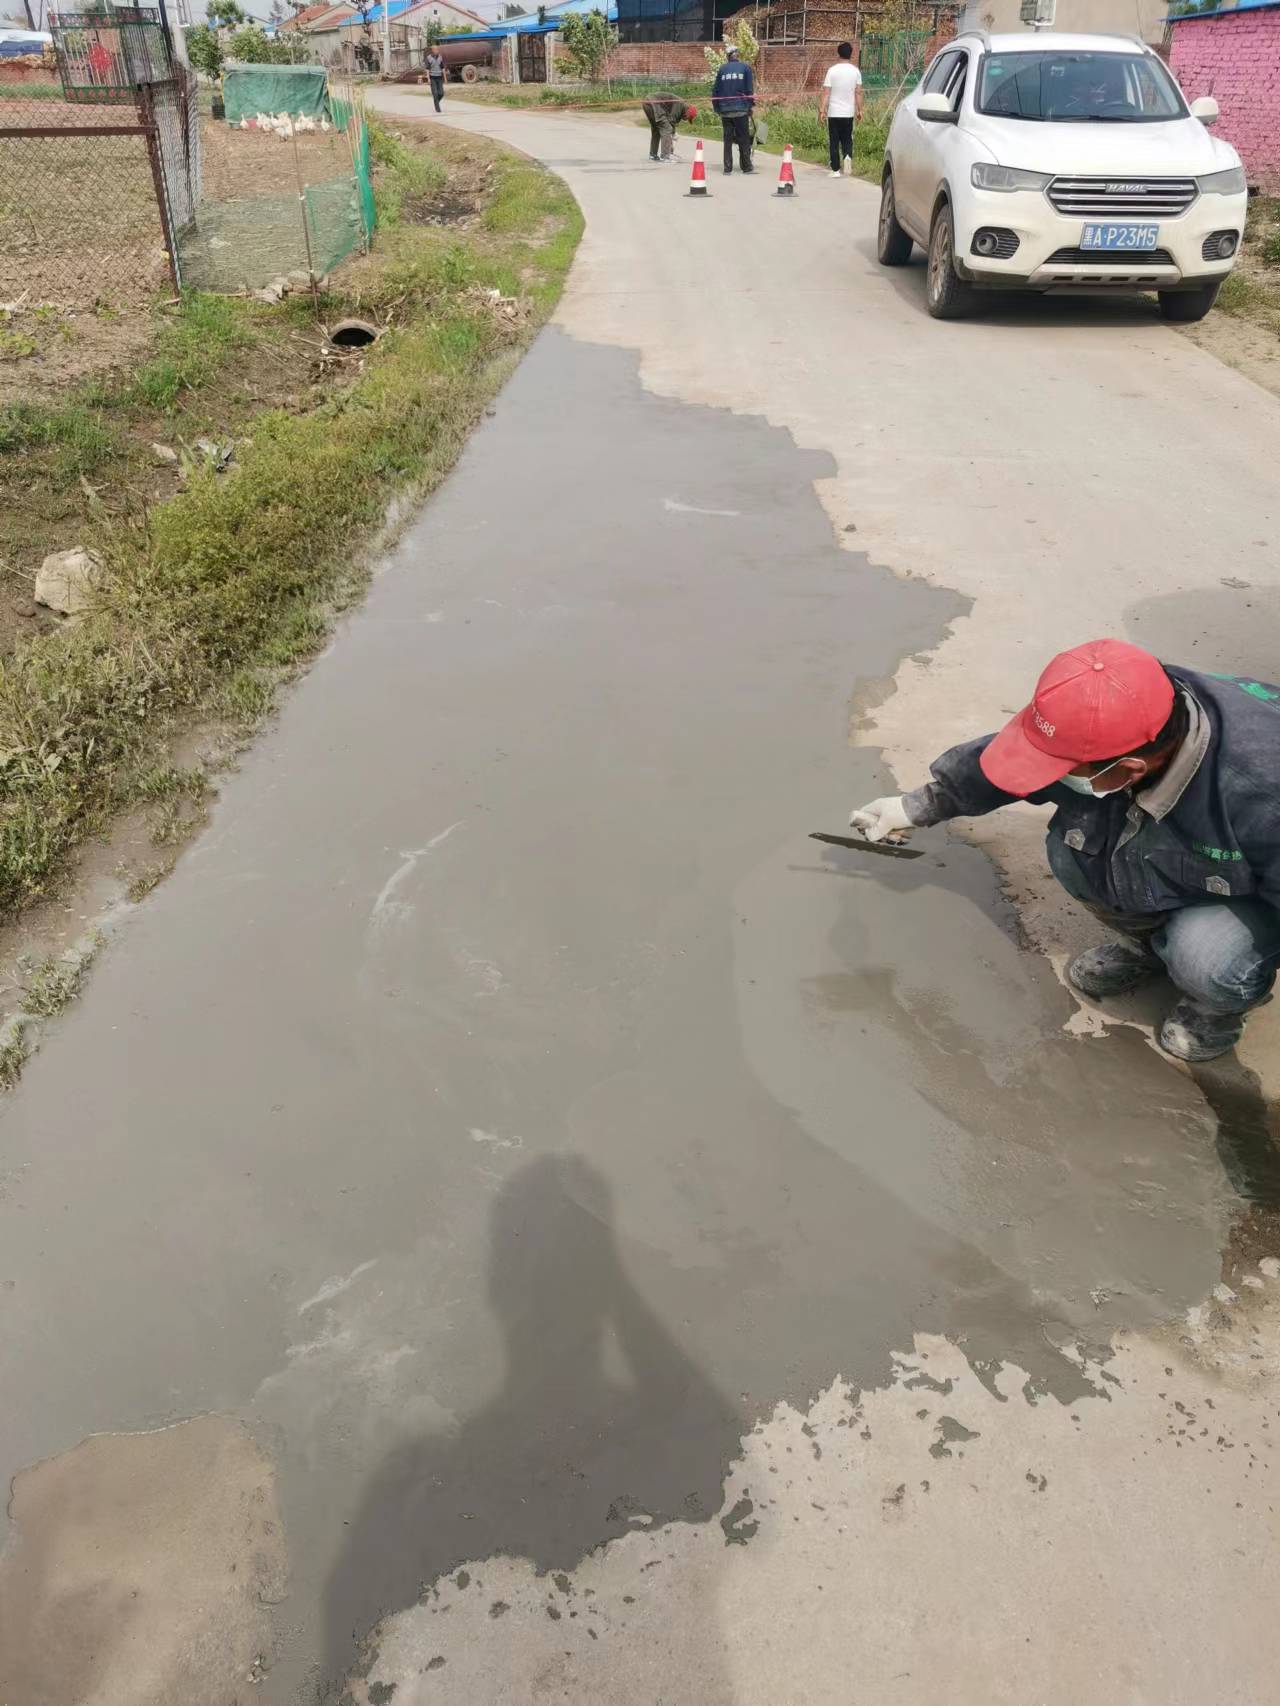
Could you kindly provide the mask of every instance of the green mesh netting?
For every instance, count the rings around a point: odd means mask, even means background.
[[[354,140],[355,173],[365,236],[372,236],[376,220],[374,196],[372,186],[369,142],[367,128],[361,123],[357,129]],[[335,98],[332,102],[332,120],[338,128],[345,131],[350,123],[352,114],[349,103]]]
[[[237,126],[245,118],[252,120],[258,113],[312,116],[318,119],[328,116],[327,75],[324,67],[315,65],[261,65],[230,62],[222,73],[226,123]]]
[[[210,194],[199,204],[194,221],[179,235],[178,254],[182,283],[189,287],[225,292],[261,289],[282,276],[307,272],[309,239],[311,264],[317,278],[327,274],[374,234],[375,212],[367,131],[352,119],[351,105],[334,97],[331,104],[335,131],[324,137],[313,134],[301,138],[300,168],[306,181],[301,197],[280,180],[292,175],[293,156],[284,143],[261,158],[273,181],[255,183],[261,193],[248,193],[244,183],[252,175],[253,155],[231,184],[219,183],[222,195]]]

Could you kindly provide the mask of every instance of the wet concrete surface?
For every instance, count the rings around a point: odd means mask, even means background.
[[[669,1520],[708,1525],[741,1433],[782,1398],[801,1405],[841,1375],[857,1387],[883,1381],[914,1331],[953,1333],[981,1371],[1011,1356],[1034,1385],[1068,1396],[1084,1377],[1055,1347],[1174,1314],[1213,1283],[1228,1197],[1204,1101],[1133,1036],[1080,1040],[1061,1031],[1071,1007],[1040,959],[1024,952],[983,856],[933,834],[927,859],[903,867],[809,842],[882,785],[873,751],[846,746],[852,695],[939,639],[961,601],[841,551],[813,490],[832,465],[759,420],[661,400],[641,390],[631,356],[547,331],[332,647],[225,790],[209,832],[114,946],[0,1117],[0,1381],[0,1475],[100,1432],[213,1411],[245,1419],[274,1464],[291,1575],[260,1700],[312,1701],[357,1658],[361,1636],[463,1560],[513,1553],[566,1572],[603,1540]]]

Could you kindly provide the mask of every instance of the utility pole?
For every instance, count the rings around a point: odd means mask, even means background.
[[[389,0],[382,0],[382,72],[384,77],[389,78],[391,70],[391,49],[389,27]]]

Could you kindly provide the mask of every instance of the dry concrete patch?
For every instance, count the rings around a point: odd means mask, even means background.
[[[254,1686],[270,1644],[269,1607],[285,1596],[286,1551],[270,1465],[241,1425],[224,1417],[207,1417],[152,1433],[96,1436],[15,1476],[10,1511],[15,1527],[0,1563],[0,1700],[10,1706],[237,1706],[256,1697]]]
[[[1021,1371],[1009,1365],[985,1386],[953,1343],[921,1336],[887,1388],[858,1396],[838,1381],[805,1414],[783,1405],[749,1434],[725,1484],[719,1521],[633,1533],[599,1550],[573,1572],[539,1575],[521,1558],[480,1558],[431,1586],[420,1603],[378,1630],[368,1677],[350,1685],[357,1706],[393,1701],[395,1706],[515,1706],[543,1698],[589,1706],[779,1706],[947,1702],[951,1706],[1073,1706],[1087,1699],[1178,1706],[1250,1706],[1273,1697],[1280,1636],[1272,1608],[1279,1580],[1273,1437],[1280,1410],[1280,1283],[1267,1278],[1242,1301],[1216,1305],[1155,1336],[1121,1336],[1108,1368],[1090,1370],[1093,1393],[1068,1403],[1024,1392]]]

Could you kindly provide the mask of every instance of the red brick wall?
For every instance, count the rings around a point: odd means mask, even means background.
[[[1212,93],[1222,112],[1214,132],[1232,143],[1241,155],[1251,184],[1280,193],[1280,7],[1224,13],[1218,16],[1180,19],[1172,27],[1171,68],[1189,99]]]
[[[835,44],[830,42],[802,46],[762,45],[756,69],[760,91],[772,95],[796,94],[820,89],[826,70],[836,59]],[[622,44],[613,50],[608,59],[608,74],[613,77],[656,76],[688,81],[709,75],[702,43]],[[954,14],[940,19],[939,30],[928,46],[929,59],[955,34]]]
[[[681,81],[692,80],[709,75],[702,44],[685,42],[671,43],[624,43],[612,49],[607,62],[608,75],[612,77],[644,76],[667,77]]]

